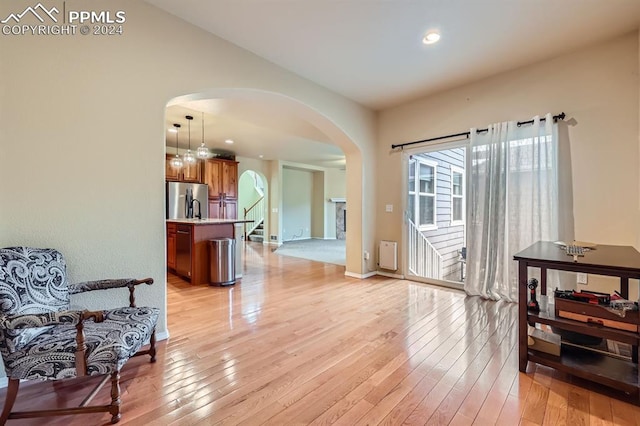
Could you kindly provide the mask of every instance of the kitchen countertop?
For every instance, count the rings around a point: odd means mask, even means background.
[[[192,225],[207,225],[226,224],[245,223],[249,223],[253,222],[252,220],[232,219],[167,219],[166,222],[169,223],[187,224]]]

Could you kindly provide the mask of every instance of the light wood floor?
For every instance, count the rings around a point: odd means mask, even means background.
[[[640,408],[603,395],[588,384],[530,363],[528,375],[517,372],[517,305],[470,298],[459,292],[401,280],[377,277],[365,280],[344,278],[344,267],[275,255],[261,245],[247,246],[243,282],[228,288],[193,286],[171,275],[168,285],[168,319],[171,338],[159,345],[158,363],[149,365],[147,357],[132,359],[122,371],[122,425],[207,425],[211,424],[282,425],[313,424],[358,425],[362,424],[505,425],[640,425]],[[56,385],[45,383],[23,385],[15,408],[42,407],[81,401],[79,379]],[[97,414],[32,421],[10,421],[8,425],[108,425],[109,416]],[[95,400],[108,399],[106,389]]]

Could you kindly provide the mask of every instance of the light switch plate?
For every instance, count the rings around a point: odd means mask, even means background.
[[[393,212],[393,205],[391,204],[387,204],[385,208],[385,211],[388,212]]]

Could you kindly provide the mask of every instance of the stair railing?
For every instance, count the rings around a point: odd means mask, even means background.
[[[252,233],[264,220],[264,196],[259,199],[251,206],[248,208],[244,208],[244,220],[249,220],[253,222],[248,223],[244,222],[244,237],[246,241],[248,239],[248,235]]]

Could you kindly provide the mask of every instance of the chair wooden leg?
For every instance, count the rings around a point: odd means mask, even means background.
[[[0,425],[4,426],[9,417],[10,414],[16,399],[20,383],[20,379],[14,379],[10,378],[8,384],[4,407],[1,415],[0,416]]]
[[[112,416],[111,423],[113,424],[118,423],[121,417],[120,410],[121,401],[120,398],[120,387],[119,383],[120,377],[119,371],[116,371],[111,374],[111,381],[112,385],[111,392],[111,403],[109,411]]]
[[[155,329],[154,329],[151,335],[150,340],[150,345],[149,354],[151,357],[150,363],[155,363],[156,361],[156,349],[155,344],[156,346],[156,340]]]

